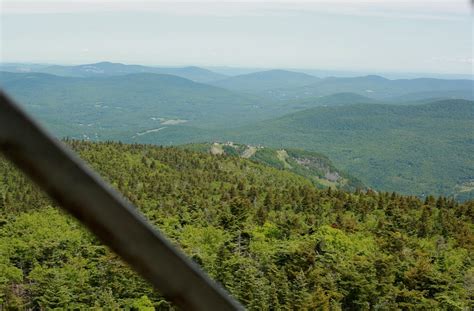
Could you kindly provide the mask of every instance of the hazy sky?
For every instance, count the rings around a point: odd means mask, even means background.
[[[107,61],[166,66],[181,65],[267,67],[415,72],[473,73],[473,24],[472,13],[467,0],[422,1],[372,0],[367,1],[345,0],[295,2],[291,1],[214,2],[196,1],[187,2],[153,1],[53,0],[47,1],[1,0],[1,51],[0,58],[2,62],[31,62],[73,64]]]

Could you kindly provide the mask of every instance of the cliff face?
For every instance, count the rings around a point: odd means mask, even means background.
[[[183,146],[184,148],[201,151],[215,155],[226,155],[249,159],[253,161],[283,170],[287,170],[305,177],[310,180],[319,188],[325,188],[329,187],[349,190],[362,189],[366,188],[361,181],[337,169],[327,157],[318,153],[295,149],[276,149],[265,147],[258,145],[248,145],[231,142],[213,142],[215,143],[192,144]]]

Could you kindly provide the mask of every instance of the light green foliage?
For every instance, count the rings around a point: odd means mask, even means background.
[[[110,143],[92,143],[68,141],[69,145],[107,180],[139,208],[153,224],[161,230],[194,261],[250,310],[392,310],[396,309],[459,310],[472,308],[474,281],[474,202],[459,203],[450,199],[429,197],[425,200],[393,193],[376,193],[370,190],[350,193],[342,190],[315,188],[309,180],[297,175],[233,156],[216,156],[184,149]],[[74,220],[58,211],[23,176],[1,159],[0,199],[0,306],[13,309],[90,309],[168,310],[174,308]]]

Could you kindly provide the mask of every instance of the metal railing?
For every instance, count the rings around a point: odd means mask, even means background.
[[[4,94],[0,91],[0,151],[44,190],[57,203],[81,222],[105,244],[113,250],[146,279],[167,299],[186,310],[243,310],[242,306],[205,275],[199,267],[187,258],[169,242],[142,217],[133,206],[107,184],[66,147],[50,135],[32,118]]]

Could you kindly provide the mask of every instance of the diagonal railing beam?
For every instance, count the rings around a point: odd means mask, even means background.
[[[211,280],[192,262],[173,246],[140,215],[133,206],[107,184],[61,143],[56,140],[9,98],[0,91],[0,151],[35,182],[55,201],[92,231],[101,241],[112,249],[148,281],[166,298],[186,310],[244,310],[241,306]]]

